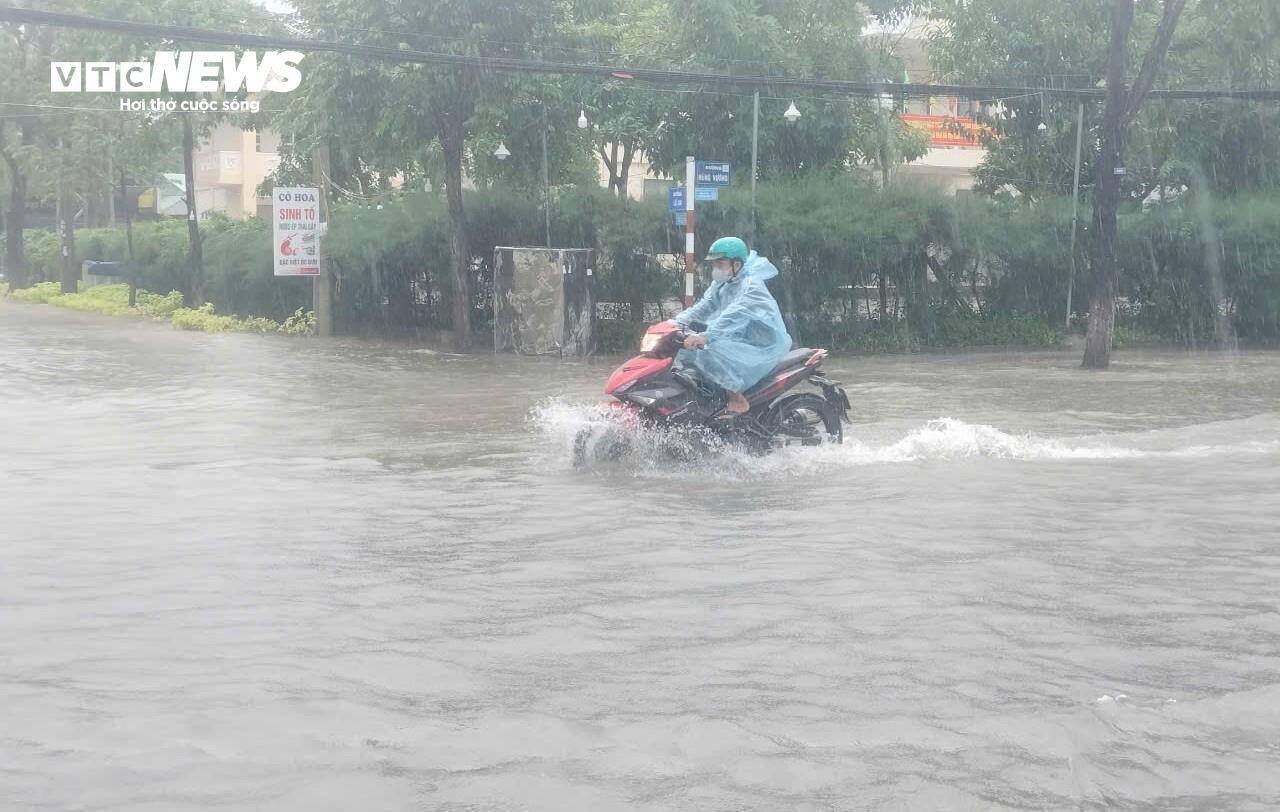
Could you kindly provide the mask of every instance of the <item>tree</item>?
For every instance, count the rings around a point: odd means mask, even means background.
[[[1206,188],[1216,196],[1230,196],[1280,188],[1280,108],[1273,103],[1218,100],[1169,102],[1147,105],[1153,126],[1146,128],[1160,134],[1166,159],[1158,183],[1162,186]],[[1231,90],[1274,89],[1280,81],[1280,4],[1267,0],[1199,0],[1188,4],[1178,25],[1178,37],[1164,64],[1165,84],[1172,88],[1224,87]]]
[[[380,177],[389,178],[420,162],[432,141],[437,143],[443,164],[443,182],[450,223],[451,308],[455,346],[461,350],[470,349],[471,270],[462,182],[469,155],[468,140],[475,135],[483,109],[499,106],[511,97],[513,76],[469,66],[443,66],[368,64],[345,57],[312,56],[304,66],[303,87],[294,93],[282,118],[305,142],[328,138],[350,150],[345,163],[374,168]],[[324,38],[369,44],[484,56],[513,56],[535,54],[539,43],[553,37],[562,7],[551,0],[449,0],[424,4],[373,4],[347,0],[300,0],[296,5],[304,32]]]
[[[174,49],[173,45],[110,32],[23,25],[5,27],[6,38],[0,41],[0,58],[10,70],[0,71],[0,100],[31,105],[19,114],[0,106],[0,157],[10,181],[10,202],[7,213],[6,267],[15,288],[27,283],[22,254],[26,199],[56,192],[66,255],[63,289],[73,289],[79,271],[73,243],[77,219],[91,225],[103,225],[118,183],[123,204],[127,205],[127,178],[149,181],[167,165],[180,141],[188,146],[188,200],[195,194],[189,154],[218,116],[200,113],[120,113],[115,95],[88,93],[75,96],[75,111],[36,112],[41,105],[67,105],[69,97],[49,94],[47,66],[52,59],[78,62],[150,59],[153,51]],[[102,0],[91,9],[101,16],[220,29],[271,30],[271,15],[246,0],[237,0],[197,9],[173,1],[145,3],[136,0]],[[198,224],[192,223],[190,238],[191,275],[188,289],[194,304],[203,301]],[[150,96],[130,95],[133,100],[145,100]]]
[[[7,70],[0,73],[0,161],[9,179],[9,202],[6,213],[6,271],[16,288],[31,283],[26,269],[24,243],[28,199],[53,200],[58,214],[57,228],[61,237],[61,285],[64,292],[75,291],[79,275],[79,265],[75,250],[74,231],[77,219],[94,216],[95,204],[109,194],[103,152],[95,147],[95,136],[103,117],[91,111],[60,111],[50,108],[67,103],[49,92],[47,65],[52,61],[83,59],[85,42],[92,38],[81,32],[55,31],[43,26],[18,25],[5,27],[0,53]],[[82,106],[94,108],[92,99]]]
[[[1115,248],[1118,211],[1185,193],[1231,196],[1280,186],[1280,113],[1274,105],[1232,100],[1208,101],[1176,100],[1147,104],[1146,96],[1158,77],[1169,88],[1269,89],[1280,75],[1280,6],[1268,0],[1171,0],[1116,6],[1116,0],[1087,0],[1073,4],[1026,3],[1019,0],[933,0],[932,12],[943,27],[932,44],[931,57],[947,78],[962,82],[1093,89],[1104,78],[1108,88],[1102,105],[1086,104],[1084,171],[1096,180],[1084,185],[1084,195],[1092,198],[1094,217],[1084,240],[1090,253],[1090,327],[1084,366],[1107,367],[1114,324],[1114,297],[1119,285]],[[993,195],[1012,188],[1023,203],[1070,192],[1076,101],[1031,94],[1003,102],[1018,117],[995,122],[1003,137],[992,144],[978,175],[980,188]],[[1028,129],[1043,120],[1049,125],[1047,137],[1035,138]],[[1149,41],[1147,50],[1130,47],[1130,41]],[[1137,76],[1130,89],[1126,77]]]
[[[867,76],[871,64],[861,33],[867,19],[859,4],[845,0],[691,0],[642,0],[601,10],[585,0],[576,7],[574,43],[601,64],[678,69],[762,77],[758,148],[760,177],[793,177],[813,171],[846,171],[851,164],[878,159],[882,132],[876,107],[869,101],[791,93],[771,87],[771,77],[846,77]],[[640,85],[623,79],[581,82],[583,106],[591,123],[592,146],[608,173],[610,188],[623,195],[633,162],[643,153],[654,173],[672,178],[682,173],[687,154],[723,160],[743,169],[751,162],[753,100],[750,90]],[[895,153],[906,161],[923,153],[923,144],[904,127],[897,127]],[[800,121],[787,123],[782,114],[793,100],[804,111]]]
[[[1187,0],[1164,0],[1162,17],[1131,89],[1126,86],[1126,65],[1129,35],[1134,21],[1135,0],[1113,0],[1110,45],[1107,52],[1106,93],[1102,129],[1102,145],[1096,167],[1093,222],[1095,235],[1092,247],[1089,278],[1089,320],[1083,364],[1084,368],[1103,369],[1108,368],[1114,331],[1115,299],[1118,289],[1118,265],[1116,256],[1117,216],[1119,206],[1124,128],[1135,118],[1153,86]]]
[[[197,308],[205,303],[205,285],[203,265],[203,253],[196,200],[197,196],[194,153],[198,145],[226,115],[216,111],[210,112],[181,111],[165,117],[168,122],[180,125],[187,214],[189,278],[187,296],[189,303]],[[137,0],[115,0],[139,15],[132,18],[149,17],[150,21],[221,30],[236,30],[271,31],[278,27],[268,13],[247,0],[228,0],[215,4],[193,5],[175,0],[147,4],[144,11],[137,8]],[[145,47],[146,43],[134,40],[135,47]]]
[[[695,0],[685,3],[654,0],[637,13],[629,35],[633,51],[648,54],[665,65],[696,70],[766,77],[835,77],[866,76],[870,68],[860,35],[867,20],[857,3],[840,0],[803,0],[756,2],[745,0]],[[813,171],[844,171],[860,155],[875,154],[880,140],[877,113],[871,102],[819,97],[795,99],[786,91],[772,91],[767,83],[762,88],[758,152],[760,177],[793,177]],[[743,91],[713,92],[661,93],[671,98],[659,121],[652,123],[647,153],[654,169],[669,176],[679,173],[688,154],[728,161],[735,166],[750,166],[753,99]],[[803,114],[797,122],[786,122],[781,113],[795,100]]]
[[[28,107],[46,96],[47,86],[41,87],[44,76],[42,66],[51,48],[51,33],[47,29],[6,24],[0,29],[0,167],[9,181],[8,205],[3,208],[6,245],[3,268],[10,286],[16,289],[29,285],[24,252],[24,236],[29,185],[42,118],[35,107]]]

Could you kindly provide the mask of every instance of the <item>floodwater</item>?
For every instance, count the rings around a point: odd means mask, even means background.
[[[184,333],[146,324],[0,301],[0,808],[18,810],[454,810],[1273,809],[1280,805],[1280,354],[1119,353],[1112,372],[1082,373],[1075,353],[839,359],[827,366],[846,384],[856,412],[845,446],[790,450],[762,460],[731,454],[681,466],[643,455],[603,470],[574,471],[569,446],[611,364],[465,357],[373,343]]]

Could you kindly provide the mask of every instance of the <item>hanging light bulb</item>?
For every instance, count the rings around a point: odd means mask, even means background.
[[[493,154],[499,160],[504,162],[512,154],[506,147],[504,142],[500,141],[500,143]]]
[[[577,120],[577,127],[580,129],[586,129],[589,124],[588,120],[585,114],[585,109],[580,110],[580,114]]]
[[[801,116],[800,112],[797,108],[793,100],[783,115],[784,119],[789,123],[795,123]]]

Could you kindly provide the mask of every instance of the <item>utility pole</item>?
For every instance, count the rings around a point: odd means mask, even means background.
[[[1076,260],[1075,250],[1078,222],[1077,217],[1080,181],[1084,114],[1084,105],[1082,101],[1078,106],[1076,148],[1075,157],[1070,249],[1070,276],[1068,282],[1065,322],[1065,329],[1069,330],[1072,307],[1073,284],[1076,273]]]
[[[106,175],[107,181],[106,186],[107,190],[108,214],[108,226],[114,229],[116,225],[115,196],[112,188],[113,168],[113,162],[110,153],[106,157],[107,166]]]
[[[547,125],[544,106],[544,120],[542,126],[542,169],[544,192],[544,209],[546,244],[547,248],[551,248],[551,228],[550,205],[549,176],[547,152]]]
[[[327,226],[329,219],[329,186],[330,152],[327,140],[312,151],[313,181],[318,189],[321,230],[317,240],[317,253],[319,272],[313,283],[313,308],[316,319],[316,334],[324,338],[333,334],[333,287],[326,257]]]
[[[202,262],[202,250],[199,231],[196,204],[196,185],[194,167],[194,140],[191,122],[191,113],[182,114],[183,133],[184,174],[185,178],[190,271],[190,293],[192,306],[198,307],[204,304],[204,284]]]
[[[63,140],[59,139],[58,159],[59,165],[57,180],[57,218],[61,235],[62,276],[61,281],[61,293],[65,294],[76,293],[80,274],[75,262],[74,231],[74,223],[75,213],[70,201],[64,177],[66,158]]]
[[[686,161],[685,222],[685,287],[684,304],[686,308],[694,303],[695,235],[696,166],[694,156],[687,156]]]
[[[892,105],[892,98],[887,92],[883,92],[876,98],[882,119],[883,131],[881,158],[882,180],[882,191],[888,191],[891,180],[890,173],[890,147],[892,138],[890,109]],[[882,325],[887,317],[888,311],[887,288],[887,279],[882,267],[877,273],[878,311],[878,318]]]
[[[750,194],[751,226],[750,238],[753,245],[756,240],[756,189],[758,165],[758,132],[759,110],[759,90],[753,92],[752,154],[751,165]]]

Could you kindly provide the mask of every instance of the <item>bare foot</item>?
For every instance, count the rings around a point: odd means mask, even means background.
[[[751,406],[748,401],[741,393],[735,392],[728,392],[727,411],[735,414],[739,414],[747,412]]]

